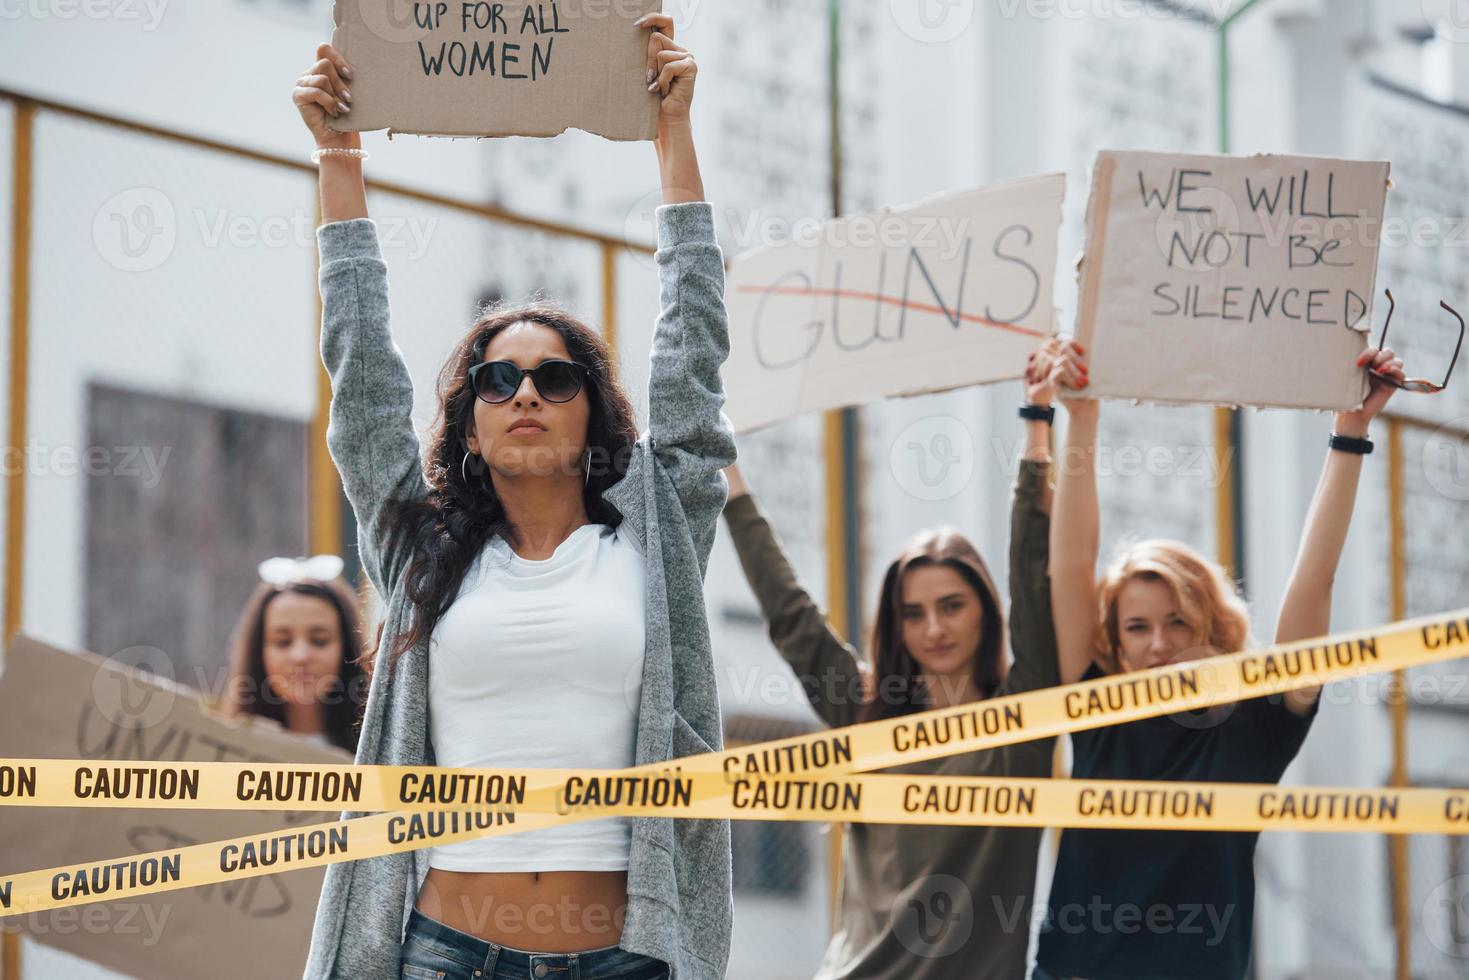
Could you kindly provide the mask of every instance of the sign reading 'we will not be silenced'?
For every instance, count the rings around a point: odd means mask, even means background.
[[[616,140],[646,140],[656,138],[659,96],[647,91],[646,70],[649,30],[633,26],[641,16],[661,9],[661,0],[543,0],[536,2],[469,0],[335,0],[333,44],[353,67],[351,111],[327,124],[338,131],[367,131],[388,128],[391,132],[449,136],[553,136],[573,127]]]
[[[1103,151],[1094,168],[1075,334],[1088,351],[1090,374],[1086,397],[1136,398],[1149,401],[1350,410],[1360,406],[1368,381],[1355,362],[1370,326],[1378,249],[1389,167],[1387,163],[1272,155],[1241,157]]]
[[[736,257],[726,286],[731,352],[723,369],[727,416],[740,433],[804,413],[1021,377],[1030,352],[1054,330],[1053,284],[1065,177],[1049,174],[816,224],[789,240]]]

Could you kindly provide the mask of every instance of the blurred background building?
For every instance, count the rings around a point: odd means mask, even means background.
[[[0,285],[8,314],[0,358],[8,425],[0,572],[5,634],[21,627],[51,642],[168,666],[179,680],[216,693],[225,676],[225,635],[265,556],[354,551],[354,528],[322,445],[326,391],[316,349],[315,168],[288,90],[332,25],[327,0],[0,0]],[[1045,171],[1069,174],[1062,266],[1080,249],[1089,164],[1098,148],[1287,153],[1391,159],[1394,182],[1379,274],[1403,307],[1393,339],[1416,374],[1440,372],[1454,341],[1438,300],[1469,308],[1469,6],[1462,0],[852,0],[667,0],[701,66],[694,117],[705,177],[727,255],[770,242],[795,223]],[[417,421],[431,420],[435,370],[482,300],[545,291],[605,327],[642,408],[657,281],[648,251],[659,184],[652,149],[571,133],[554,140],[444,140],[368,134],[371,204],[392,273],[394,332],[417,382]],[[784,423],[741,440],[742,463],[802,575],[844,634],[865,636],[888,557],[917,528],[946,521],[970,533],[1004,586],[1008,491],[1020,439],[1016,383],[893,402]],[[1269,639],[1331,423],[1324,414],[1108,406],[1103,415],[1103,549],[1135,529],[1180,538],[1218,556],[1240,574],[1261,638]],[[1469,977],[1469,850],[1460,838],[1269,834],[1260,843],[1255,974],[1260,978]],[[1462,362],[1446,395],[1396,398],[1365,469],[1355,524],[1337,583],[1334,629],[1469,605],[1469,369]],[[1412,674],[1396,707],[1382,678],[1334,687],[1289,781],[1329,784],[1469,785],[1469,690],[1460,668]],[[820,825],[737,823],[733,978],[808,978],[829,936],[836,835]],[[815,725],[798,686],[771,648],[728,541],[721,534],[709,574],[709,604],[730,741],[761,741]],[[22,945],[25,978],[106,975],[27,939]],[[1074,312],[1075,283],[1060,275],[1056,299],[1063,330]]]

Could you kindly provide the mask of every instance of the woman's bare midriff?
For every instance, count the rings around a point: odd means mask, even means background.
[[[415,902],[419,911],[455,929],[502,946],[537,952],[570,953],[616,945],[620,940],[627,902],[627,875],[626,871],[459,872],[430,868]]]

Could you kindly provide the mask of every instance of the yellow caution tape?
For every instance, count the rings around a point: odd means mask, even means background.
[[[1362,831],[1457,834],[1469,832],[1469,793],[1463,790],[1299,788],[1242,784],[956,778],[853,774],[1323,684],[1329,681],[1450,660],[1469,654],[1469,610],[1324,638],[1195,661],[621,770],[474,769],[306,764],[160,763],[0,759],[0,805],[390,811],[350,820],[0,878],[0,914],[18,914],[413,850],[421,847],[612,816],[1153,829]]]
[[[471,810],[390,812],[350,820],[30,872],[0,879],[0,914],[21,914],[396,853],[473,838],[535,830],[564,822],[615,816],[923,824],[1174,830],[1355,832],[1469,834],[1469,790],[1316,788],[1245,784],[851,775],[823,779],[737,778],[731,783],[708,773],[688,778],[689,792],[664,804],[551,804],[557,811],[501,813]],[[527,806],[546,806],[545,797],[531,795]]]
[[[658,772],[674,764],[684,773],[787,775],[870,771],[1272,694],[1362,675],[1423,665],[1469,656],[1469,610],[1392,625],[1028,692],[689,757],[622,772]],[[95,760],[0,759],[0,805],[237,809],[348,810],[463,808],[497,804],[509,785],[549,784],[588,770],[482,769],[305,764],[102,762]]]

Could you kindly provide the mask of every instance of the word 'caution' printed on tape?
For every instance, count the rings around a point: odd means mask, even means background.
[[[0,915],[19,914],[414,850],[422,847],[614,816],[697,819],[807,820],[888,823],[1253,831],[1274,829],[1469,834],[1469,790],[1364,790],[1241,784],[925,777],[857,773],[1283,692],[1361,675],[1446,661],[1469,654],[1469,609],[1457,613],[1010,696],[622,770],[497,770],[312,764],[154,763],[99,764],[96,760],[0,760],[0,805],[172,808],[391,811],[293,830],[0,877]]]

